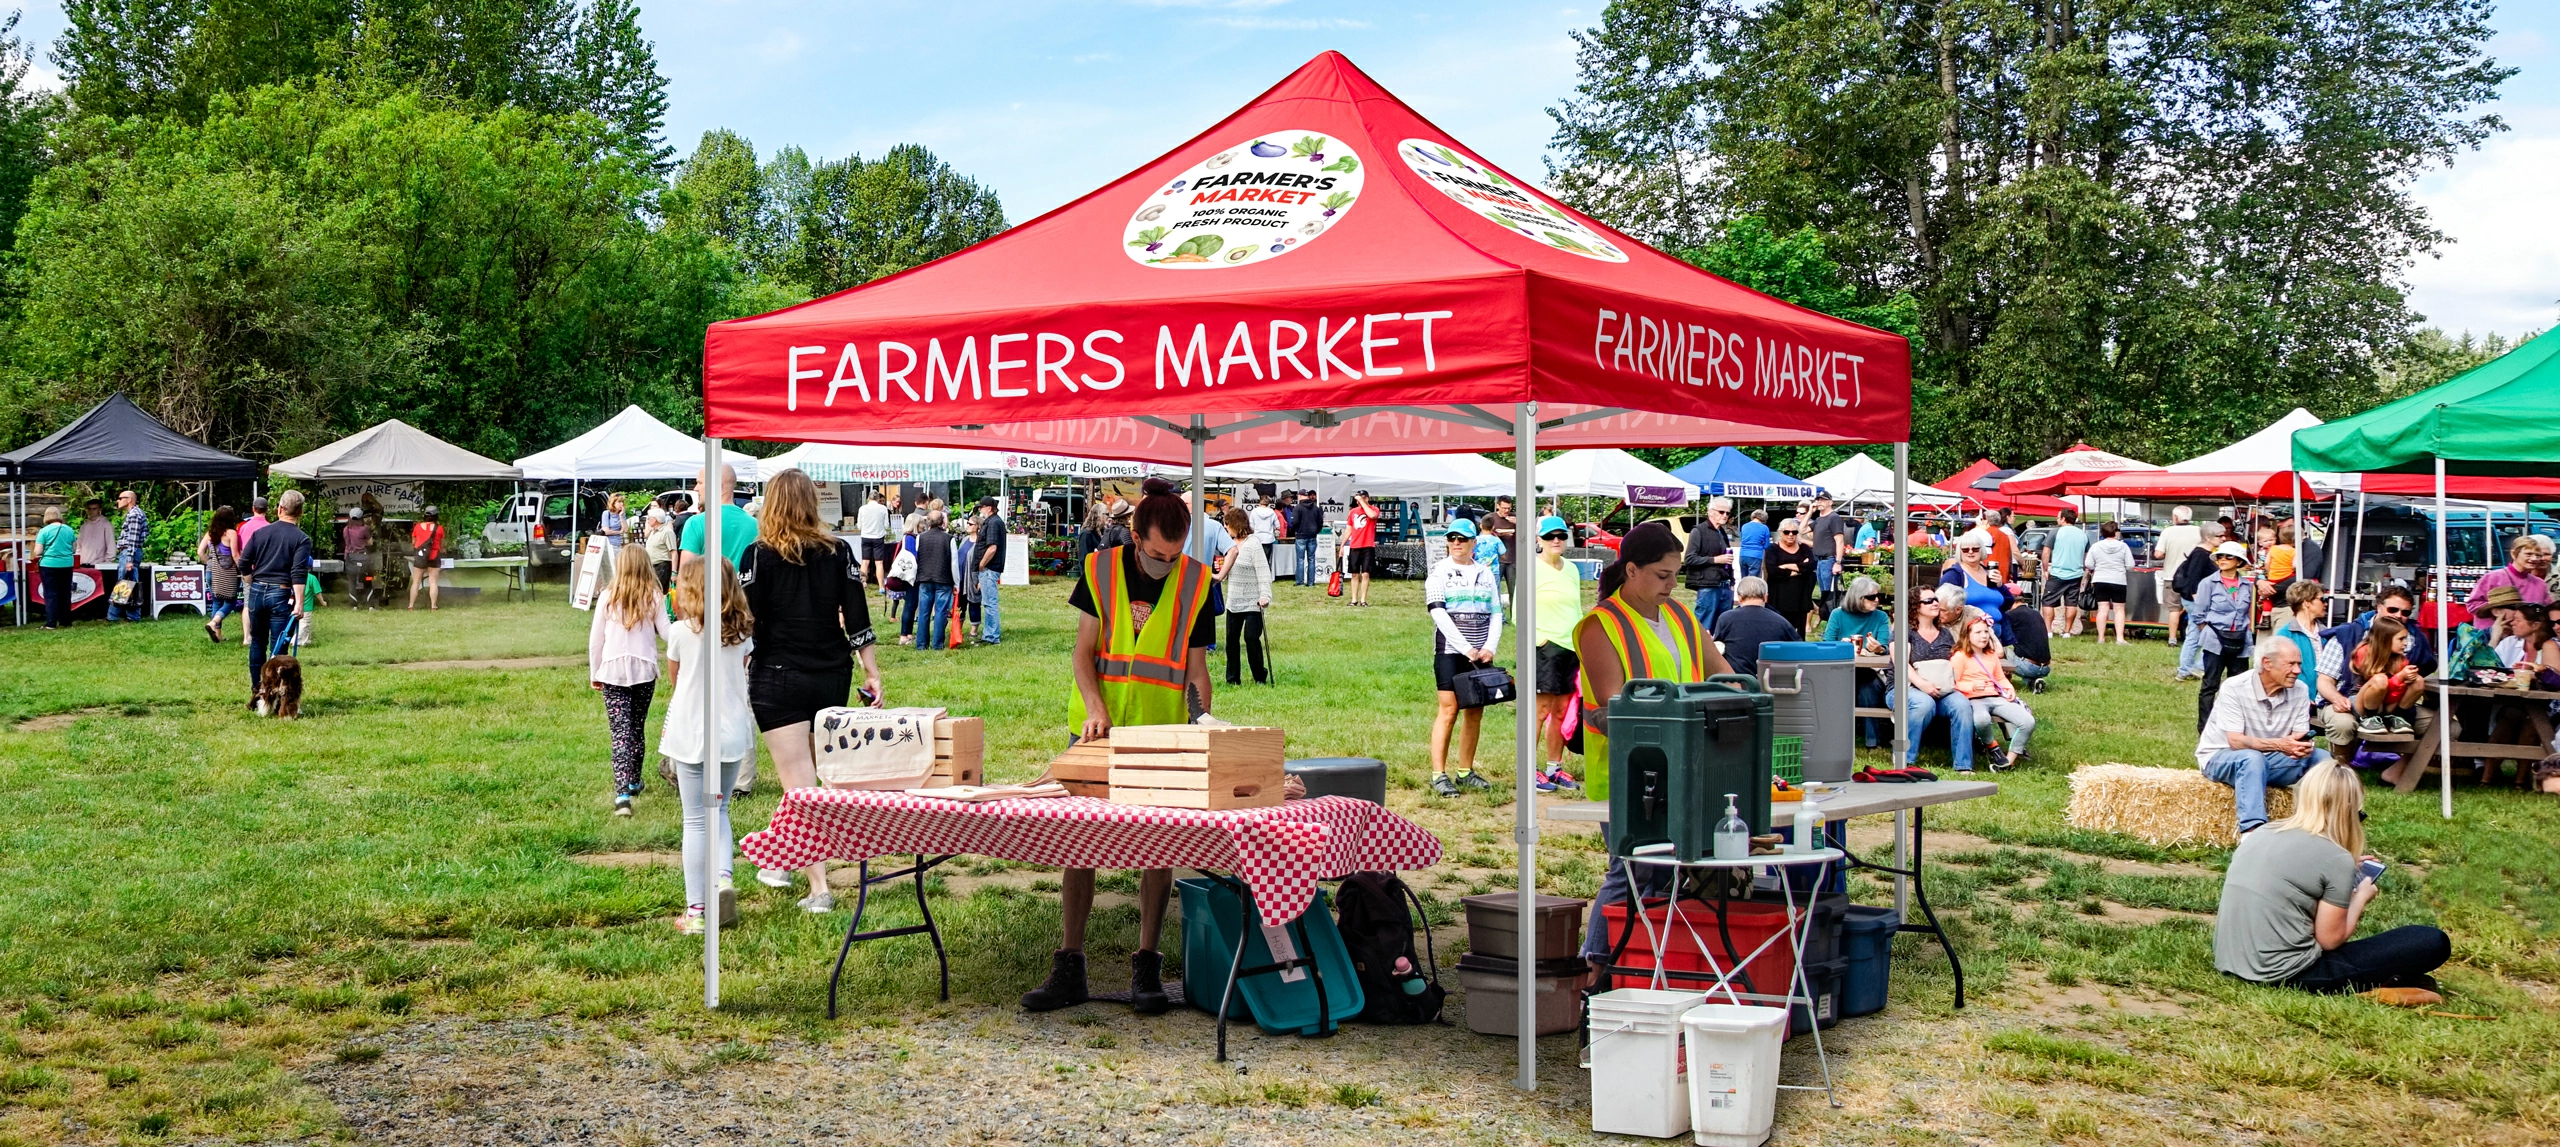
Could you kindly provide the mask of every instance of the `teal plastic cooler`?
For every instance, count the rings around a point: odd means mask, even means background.
[[[1310,948],[1316,961],[1313,977],[1302,967],[1294,980],[1281,971],[1239,976],[1228,1018],[1251,1016],[1262,1029],[1272,1034],[1318,1035],[1333,1030],[1365,1009],[1365,995],[1332,916],[1325,890],[1318,888],[1304,914],[1285,929],[1285,942],[1293,949]],[[1231,888],[1208,879],[1190,878],[1177,881],[1182,917],[1184,994],[1194,1006],[1214,1014],[1224,993],[1240,933],[1245,947],[1242,967],[1250,969],[1277,963],[1257,915],[1251,928],[1244,927],[1245,904]]]
[[[1726,793],[1735,794],[1740,813],[1756,835],[1770,832],[1772,700],[1749,676],[1721,675],[1706,683],[1689,683],[1650,679],[1630,680],[1608,708],[1611,825],[1617,855],[1630,855],[1639,847],[1669,842],[1677,859],[1687,862],[1711,857],[1713,827],[1724,815]]]

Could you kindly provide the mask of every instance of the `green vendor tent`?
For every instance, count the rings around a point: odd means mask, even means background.
[[[2548,477],[2560,469],[2560,329],[2527,341],[2509,353],[2429,389],[2363,413],[2296,432],[2291,457],[2296,471],[2433,473],[2440,458],[2448,474],[2508,477]]]

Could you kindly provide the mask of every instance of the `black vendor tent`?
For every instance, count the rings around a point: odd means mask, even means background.
[[[119,392],[50,436],[24,448],[0,456],[0,474],[15,482],[102,480],[255,480],[261,472],[257,463],[221,452],[170,430]]]

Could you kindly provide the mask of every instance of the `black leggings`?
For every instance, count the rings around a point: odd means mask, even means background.
[[[2200,651],[2203,676],[2199,687],[2197,729],[2201,734],[2214,708],[2220,687],[2227,677],[2248,671],[2248,659],[2244,652],[2227,650],[2223,652]]]
[[[2450,942],[2446,932],[2432,926],[2412,925],[2397,928],[2323,952],[2311,966],[2287,981],[2285,985],[2316,993],[2358,992],[2377,987],[2408,986],[2434,988],[2430,973],[2450,958]]]
[[[44,566],[39,569],[45,599],[46,623],[49,627],[66,628],[72,624],[73,567],[58,567]]]
[[[1228,684],[1240,684],[1239,663],[1239,650],[1249,653],[1254,682],[1268,684],[1271,680],[1265,645],[1264,615],[1259,611],[1226,613],[1227,668],[1226,679]]]

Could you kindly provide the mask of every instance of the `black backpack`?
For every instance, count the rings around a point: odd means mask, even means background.
[[[1365,995],[1365,1007],[1356,1018],[1365,1023],[1407,1025],[1438,1022],[1448,992],[1437,981],[1436,954],[1429,954],[1431,943],[1427,918],[1423,922],[1425,946],[1418,954],[1413,943],[1414,923],[1422,906],[1409,888],[1392,873],[1360,872],[1345,877],[1337,894],[1338,928]],[[1420,971],[1426,958],[1431,961],[1428,978]],[[1401,957],[1408,971],[1399,974],[1395,967]]]

